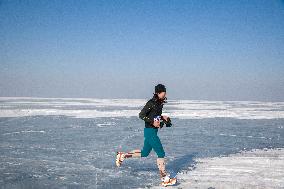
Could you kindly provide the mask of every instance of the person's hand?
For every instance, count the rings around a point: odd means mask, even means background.
[[[160,121],[154,121],[153,124],[155,127],[159,128],[160,126]]]
[[[167,123],[169,117],[167,116],[162,116],[164,120],[166,120]]]

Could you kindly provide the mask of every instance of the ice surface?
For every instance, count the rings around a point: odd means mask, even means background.
[[[275,149],[260,149],[249,151],[243,151],[239,153],[230,155],[226,157],[201,158],[196,160],[196,166],[192,168],[194,170],[180,172],[177,176],[180,183],[178,188],[227,188],[241,189],[242,188],[262,188],[273,189],[284,188],[284,148],[277,148]],[[157,188],[157,189],[162,187],[152,187],[153,189]],[[169,189],[176,187],[168,187]]]
[[[1,108],[0,117],[16,117],[42,115],[63,115],[81,118],[113,117],[137,117],[139,110],[147,101],[143,99],[103,99],[81,98],[76,99],[64,98],[56,98],[52,99],[44,98],[22,98],[0,97]],[[164,109],[164,113],[170,115],[174,118],[187,119],[201,119],[205,118],[228,117],[240,119],[271,119],[284,118],[284,102],[270,102],[248,101],[222,101],[178,100],[169,100]]]
[[[159,182],[159,177],[156,165],[156,154],[152,151],[149,157],[138,159],[127,159],[120,168],[115,168],[115,152],[119,150],[128,151],[143,147],[143,134],[144,122],[138,118],[138,113],[146,101],[141,99],[102,99],[18,98],[0,98],[0,188],[99,188],[144,188],[157,186]],[[284,131],[283,102],[205,101],[185,101],[170,101],[165,106],[165,113],[172,117],[173,127],[159,129],[159,135],[166,153],[168,171],[173,175],[183,176],[180,174],[187,172],[197,175],[206,169],[197,160],[208,162],[208,165],[212,165],[210,159],[237,153],[242,150],[270,148],[283,148],[284,144],[283,135]],[[200,172],[190,171],[192,167],[200,167]],[[192,178],[185,175],[185,184]],[[225,165],[218,164],[222,169],[229,168]],[[269,151],[272,158],[276,154]],[[273,181],[268,183],[278,183]]]

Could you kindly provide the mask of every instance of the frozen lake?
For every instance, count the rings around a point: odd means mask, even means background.
[[[138,113],[147,100],[143,99],[105,99],[15,98],[8,98],[0,97],[0,154],[1,158],[0,171],[0,188],[119,188],[145,188],[159,185],[159,177],[156,165],[156,154],[152,151],[148,158],[134,159],[127,159],[119,169],[115,167],[115,152],[119,150],[127,151],[133,149],[142,148],[144,122],[138,118]],[[244,150],[271,148],[284,148],[284,102],[229,101],[209,101],[173,100],[164,106],[164,113],[172,117],[173,127],[159,129],[159,135],[165,149],[167,160],[167,169],[174,175],[185,171],[199,163],[195,159],[225,156]]]

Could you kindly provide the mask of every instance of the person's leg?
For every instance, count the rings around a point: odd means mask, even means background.
[[[159,171],[161,179],[162,178],[166,176],[167,174],[165,166],[166,165],[165,160],[165,158],[157,158],[157,164]]]
[[[135,149],[137,150],[133,150],[129,152],[117,152],[116,160],[116,164],[119,168],[120,167],[123,161],[127,158],[137,158],[141,157],[141,150],[139,149]]]
[[[133,150],[129,152],[125,153],[125,158],[134,158],[147,157],[151,151],[152,149],[152,148],[149,144],[145,138],[144,143],[144,145],[142,150],[139,149]]]
[[[141,156],[141,150],[139,149],[135,149],[137,150],[133,150],[129,152],[125,153],[125,158],[140,158]]]
[[[152,146],[147,142],[147,138],[144,138],[144,144],[142,150],[138,149],[130,151],[130,152],[125,153],[125,158],[134,158],[147,157],[151,151],[152,150]]]
[[[149,143],[147,138],[144,138],[144,145],[142,150],[141,151],[141,157],[147,157],[150,153],[152,149],[152,147]]]
[[[148,142],[151,137],[152,137],[154,133],[152,128],[144,128],[144,143],[143,147],[141,151],[141,157],[147,157],[150,153],[152,149],[152,147],[150,143]]]
[[[155,135],[151,138],[150,142],[152,146],[158,157],[157,160],[157,164],[159,171],[161,179],[167,175],[166,167],[165,156],[165,152],[163,148],[162,144],[158,136],[159,135]]]
[[[160,158],[164,158],[165,156],[165,152],[159,137],[156,135],[154,135],[149,142],[150,142],[151,145],[156,153],[159,159]]]
[[[122,152],[123,160],[126,158],[134,158],[147,157],[151,151],[152,150],[152,146],[147,141],[148,139],[146,138],[152,137],[152,136],[154,132],[151,131],[151,129],[144,128],[144,144],[142,150],[138,149],[133,150],[129,152]]]

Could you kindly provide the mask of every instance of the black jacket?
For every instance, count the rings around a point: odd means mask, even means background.
[[[147,101],[147,102],[139,114],[139,118],[145,121],[145,127],[148,128],[155,128],[157,127],[153,126],[154,118],[157,116],[161,116],[162,112],[162,108],[163,108],[164,101],[160,101],[156,96],[152,96],[154,97]]]

